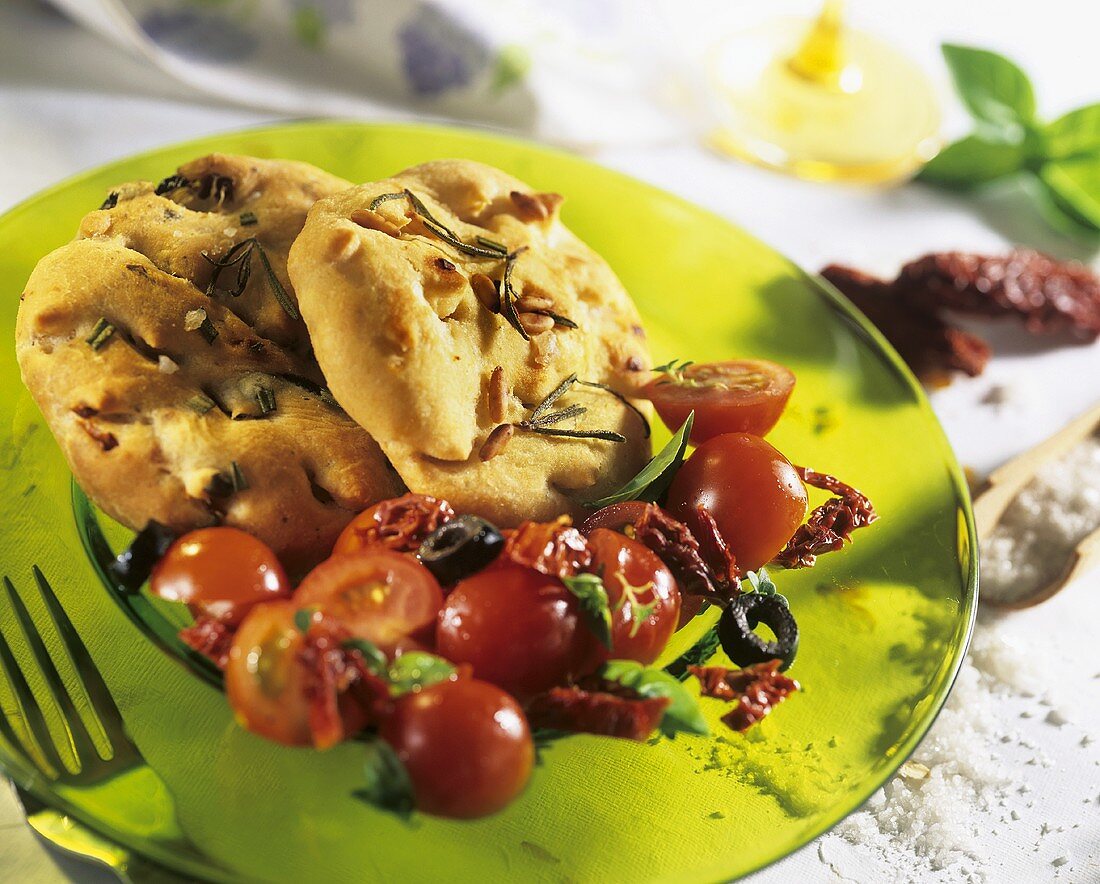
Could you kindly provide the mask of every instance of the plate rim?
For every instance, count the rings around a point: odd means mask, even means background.
[[[920,744],[938,718],[963,666],[973,634],[979,602],[979,562],[977,533],[968,483],[941,423],[920,383],[888,340],[852,302],[822,276],[810,272],[736,221],[665,188],[605,165],[592,158],[490,126],[446,124],[382,118],[368,120],[342,117],[304,116],[235,127],[148,148],[84,168],[25,197],[0,214],[0,234],[12,220],[35,205],[108,170],[164,153],[176,152],[220,138],[303,129],[356,128],[383,132],[413,131],[421,134],[462,135],[508,143],[592,168],[619,181],[706,216],[750,239],[754,244],[778,256],[796,276],[839,313],[845,316],[883,358],[909,391],[923,416],[929,421],[942,456],[955,497],[956,517],[961,519],[956,546],[958,565],[967,556],[965,581],[959,614],[965,621],[962,641],[954,643],[947,675],[930,695],[931,706],[888,762],[879,778],[868,778],[869,788],[857,802],[842,804],[842,817],[805,828],[796,847],[779,851],[731,878],[720,874],[720,880],[741,880],[793,855],[843,822],[889,781]],[[18,784],[50,807],[58,807],[90,829],[127,850],[179,871],[194,875],[194,867],[176,854],[131,846],[116,834],[102,831],[106,826],[73,806],[50,789],[38,789],[38,777],[29,787]],[[15,783],[18,772],[8,770],[12,763],[0,757],[0,773]]]

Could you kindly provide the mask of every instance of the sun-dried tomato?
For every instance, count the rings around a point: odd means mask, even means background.
[[[849,298],[886,337],[917,376],[925,383],[938,384],[950,371],[960,371],[970,376],[981,375],[992,352],[989,344],[981,338],[967,331],[951,326],[934,313],[913,304],[898,295],[890,283],[853,269],[831,264],[820,273]]]
[[[1047,255],[1031,250],[1022,249],[995,256],[958,252],[937,253],[926,255],[904,266],[893,286],[908,302],[926,310],[944,309],[987,316],[1013,315],[1022,319],[1028,331],[1034,334],[1050,334],[1067,331],[1082,340],[1093,341],[1100,335],[1100,278],[1088,267],[1078,262],[1061,262]]]
[[[703,549],[700,542],[689,528],[655,504],[648,504],[633,524],[633,536],[661,558],[673,573],[681,592],[703,596],[716,601],[729,601],[740,593],[740,583],[734,561],[713,519],[703,518],[700,523],[709,528],[708,550]]]
[[[390,696],[387,683],[371,671],[362,655],[344,644],[350,635],[345,629],[325,617],[310,626],[296,661],[306,669],[305,693],[309,708],[309,722],[314,746],[320,749],[329,748],[352,735],[346,731],[345,721],[350,710],[354,710],[365,724],[378,722],[390,709]]]
[[[773,660],[734,670],[717,667],[688,666],[689,671],[700,681],[702,695],[735,702],[734,708],[722,717],[722,721],[736,731],[743,732],[768,714],[791,693],[800,689],[798,682],[779,672],[781,660]]]
[[[219,669],[224,670],[228,661],[228,657],[234,634],[234,630],[222,621],[208,615],[200,614],[192,625],[181,630],[178,636],[184,643],[213,662]]]
[[[524,522],[512,532],[505,532],[506,540],[500,561],[509,561],[533,569],[549,576],[560,577],[571,576],[588,568],[592,560],[592,555],[584,535],[572,525],[568,517],[563,516],[552,522]]]
[[[624,738],[640,741],[646,739],[656,729],[670,702],[668,698],[644,698],[632,692],[601,690],[591,690],[576,685],[568,687],[556,687],[532,700],[526,710],[529,723],[533,727]]]
[[[835,477],[808,468],[796,466],[796,470],[805,483],[837,495],[814,509],[805,523],[799,527],[780,553],[773,559],[773,563],[789,569],[811,567],[815,564],[817,555],[837,550],[850,541],[852,532],[873,523],[878,517],[871,502],[865,495]]]
[[[428,535],[455,517],[455,512],[448,502],[425,495],[409,493],[397,498],[383,501],[373,507],[363,525],[354,525],[352,530],[364,546],[376,543],[400,552],[415,552]]]

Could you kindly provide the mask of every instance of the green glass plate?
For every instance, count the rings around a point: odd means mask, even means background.
[[[0,568],[34,605],[32,566],[40,567],[88,645],[147,764],[83,791],[35,777],[0,743],[0,761],[30,792],[109,839],[175,869],[214,879],[337,880],[713,881],[744,875],[797,849],[856,809],[905,759],[932,722],[961,663],[975,610],[977,569],[973,525],[963,478],[926,400],[893,351],[838,294],[738,228],[682,200],[572,156],[492,135],[442,128],[314,122],[223,135],[150,153],[81,175],[23,204],[0,219],[0,325],[9,329],[0,367],[6,393],[0,401]],[[211,150],[306,160],[352,180],[371,180],[433,157],[466,157],[497,165],[539,188],[565,193],[565,222],[609,260],[637,301],[647,323],[655,358],[767,357],[790,365],[799,379],[789,410],[770,438],[795,461],[838,474],[871,495],[882,517],[845,552],[827,556],[813,570],[775,574],[802,627],[801,651],[793,672],[805,688],[745,736],[728,731],[717,721],[724,704],[704,700],[714,735],[641,744],[579,736],[552,745],[523,797],[498,816],[472,823],[418,817],[409,825],[349,798],[359,782],[361,747],[351,743],[325,753],[281,748],[238,729],[221,694],[148,639],[109,597],[81,540],[77,519],[90,520],[116,550],[129,534],[90,511],[76,513],[66,464],[19,378],[11,341],[20,290],[38,258],[71,238],[83,213],[98,206],[111,185],[135,178],[161,179],[186,160]],[[7,685],[0,685],[0,703],[15,728],[22,728]],[[684,647],[701,628],[696,623],[675,641]],[[5,609],[0,624],[9,636],[18,635]],[[75,686],[67,660],[61,674]],[[63,657],[51,632],[47,644]]]

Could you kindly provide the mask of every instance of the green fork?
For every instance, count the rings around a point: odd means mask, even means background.
[[[0,629],[0,669],[17,707],[14,715],[0,714],[0,736],[10,749],[10,758],[0,756],[0,763],[13,778],[30,826],[43,838],[67,852],[107,866],[123,881],[143,882],[152,881],[178,882],[187,880],[113,842],[76,820],[62,808],[51,808],[47,803],[51,785],[77,790],[92,789],[145,764],[142,754],[126,734],[121,714],[86,647],[38,566],[32,570],[41,600],[89,702],[91,715],[108,744],[108,752],[101,753],[48,651],[41,632],[9,577],[3,579],[7,602],[30,653],[37,675],[35,679],[29,666],[20,664],[5,633]],[[29,683],[34,679],[44,684],[50,702],[63,723],[64,737],[59,742],[50,731],[44,711]],[[21,737],[11,723],[15,716],[22,720],[26,734]]]

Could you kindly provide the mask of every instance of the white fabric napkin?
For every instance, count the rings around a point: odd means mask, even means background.
[[[510,129],[579,149],[614,143],[664,141],[674,124],[656,102],[661,65],[659,6],[646,4],[646,13],[627,0],[236,0],[50,0],[72,18],[119,45],[137,53],[190,86],[229,101],[289,114],[452,119]]]

